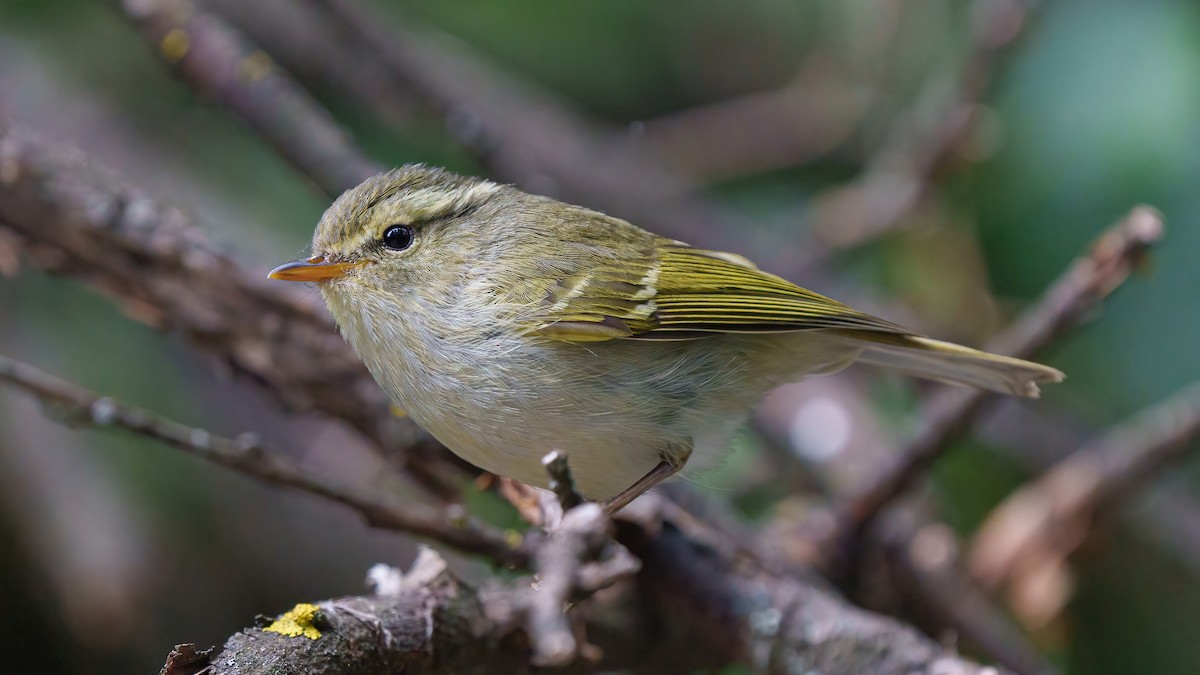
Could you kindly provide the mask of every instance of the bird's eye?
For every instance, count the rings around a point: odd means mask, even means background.
[[[411,246],[414,240],[414,232],[411,227],[402,225],[393,225],[385,231],[382,238],[382,242],[385,247],[392,250],[399,251],[405,250]]]

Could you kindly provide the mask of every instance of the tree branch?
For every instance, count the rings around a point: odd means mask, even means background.
[[[761,552],[749,553],[737,544],[738,539],[713,530],[673,503],[655,495],[647,495],[627,508],[637,525],[618,519],[619,540],[644,562],[639,579],[644,592],[654,599],[669,621],[691,630],[688,640],[692,652],[713,650],[738,654],[738,660],[758,672],[881,673],[998,673],[995,668],[982,668],[956,656],[914,630],[895,621],[854,607],[824,588],[820,582],[797,577],[762,561]],[[657,664],[648,659],[647,667],[652,673]]]
[[[371,526],[403,532],[441,542],[467,553],[483,555],[502,565],[520,564],[528,561],[504,533],[481,525],[464,514],[436,510],[422,504],[402,501],[393,494],[363,486],[340,485],[323,476],[305,470],[251,434],[229,439],[198,428],[189,427],[156,414],[91,392],[0,354],[0,379],[32,395],[74,424],[91,427],[115,427],[151,438],[210,462],[231,468],[268,483],[296,488],[348,506],[358,511]]]
[[[1021,618],[1033,625],[1041,625],[1058,614],[1069,596],[1044,592],[1048,585],[1069,589],[1070,583],[1063,579],[1055,585],[1047,580],[1067,574],[1067,560],[1084,542],[1098,513],[1114,505],[1168,462],[1179,458],[1200,434],[1200,384],[1193,384],[1164,402],[1142,412],[1133,419],[1107,432],[1102,438],[1076,451],[1031,483],[1025,485],[994,509],[976,534],[969,560],[972,575],[989,590],[1008,584],[1014,607]]]
[[[1027,359],[1079,322],[1106,297],[1123,283],[1141,263],[1147,250],[1162,236],[1162,216],[1152,208],[1139,206],[1107,231],[1093,244],[1089,253],[1076,261],[1036,304],[987,346],[990,351]],[[908,443],[894,451],[880,454],[891,459],[881,470],[867,477],[862,484],[843,500],[844,521],[850,530],[860,531],[894,499],[907,490],[954,439],[958,437],[992,397],[982,390],[943,389],[925,405],[922,426]]]
[[[1180,565],[1191,574],[1200,576],[1200,501],[1190,491],[1186,480],[1175,480],[1168,474],[1157,478],[1135,498],[1124,500],[1116,505],[1123,530],[1157,549],[1168,559]],[[1008,404],[981,425],[977,432],[985,444],[984,449],[1020,466],[1022,470],[1032,476],[1040,475],[1066,459],[1083,445],[1086,438],[1094,438],[1101,433],[1077,422],[1050,415],[1044,410]]]
[[[930,189],[935,172],[959,150],[976,127],[982,108],[978,103],[986,89],[996,62],[1006,48],[1015,43],[1027,21],[1027,0],[978,0],[971,5],[970,45],[958,71],[927,81],[910,109],[896,116],[887,137],[857,179],[818,196],[808,218],[816,240],[829,247],[844,248],[859,245],[878,237],[900,224],[917,206]]]
[[[587,503],[567,511],[558,525],[534,553],[534,567],[538,575],[533,591],[527,591],[516,602],[531,640],[533,650],[532,663],[537,666],[564,666],[572,664],[580,656],[594,650],[580,645],[564,608],[569,601],[581,599],[636,573],[641,565],[625,548],[612,540],[609,530],[609,520],[598,504]]]
[[[455,494],[445,454],[421,442],[426,436],[413,425],[389,414],[389,402],[350,347],[338,336],[324,311],[265,281],[265,274],[248,272],[230,257],[217,252],[180,212],[164,206],[86,162],[78,154],[44,146],[0,122],[0,231],[15,234],[17,247],[35,265],[50,272],[80,279],[116,299],[130,316],[163,330],[180,331],[201,350],[215,355],[236,372],[263,386],[277,400],[293,410],[316,410],[351,424],[386,454],[403,457],[407,468],[427,487],[444,496]]]
[[[350,143],[347,134],[328,113],[266,55],[216,18],[201,11],[189,0],[108,0],[130,18],[157,55],[196,91],[210,96],[237,115],[284,158],[328,194],[334,196],[379,172],[380,168]]]
[[[582,601],[570,611],[596,645],[584,657],[562,667],[562,672],[602,672],[623,669],[644,673],[687,673],[728,663],[745,663],[756,672],[889,673],[998,673],[995,668],[979,667],[950,653],[910,628],[852,607],[820,587],[782,576],[698,544],[687,532],[689,516],[654,496],[640,502],[641,523],[619,522],[622,537],[636,546],[639,557],[649,562],[635,580],[622,580],[603,594]],[[529,644],[517,636],[530,594],[551,597],[546,587],[530,591],[526,580],[473,588],[453,576],[438,555],[425,549],[407,575],[379,567],[371,571],[375,594],[320,602],[308,625],[320,633],[315,639],[286,635],[259,626],[231,636],[220,653],[206,658],[212,675],[269,672],[353,675],[379,672],[440,673],[528,672],[532,656]],[[562,617],[560,602],[552,610]],[[585,513],[591,504],[571,512]]]
[[[892,460],[841,499],[840,527],[826,533],[818,547],[827,557],[823,567],[839,570],[844,580],[858,578],[866,550],[877,544],[890,554],[890,562],[908,582],[911,591],[905,595],[923,602],[995,658],[1021,671],[1049,672],[1053,669],[1008,626],[1009,622],[985,603],[951,559],[935,567],[920,564],[909,548],[916,535],[937,525],[922,520],[905,508],[890,509],[898,497],[924,476],[929,466],[958,435],[963,432],[991,397],[981,391],[945,388],[927,403],[918,432],[905,446],[877,453]],[[1138,207],[1094,242],[1089,254],[1076,261],[1039,301],[987,347],[993,351],[1028,357],[1074,326],[1137,268],[1149,247],[1161,237],[1162,218],[1149,207]],[[961,605],[942,605],[953,599],[935,591],[944,583],[960,588]],[[840,538],[840,543],[829,546],[829,537]],[[884,512],[890,517],[876,523]],[[972,603],[965,599],[974,597],[980,601]]]
[[[915,500],[890,508],[872,531],[873,543],[878,543],[887,563],[880,568],[886,589],[882,594],[894,598],[894,602],[882,604],[901,604],[905,616],[916,617],[917,624],[933,634],[951,631],[959,641],[973,646],[997,661],[1023,675],[1053,675],[1059,672],[1019,628],[964,571],[960,553],[964,546],[951,528],[935,519],[931,510]]]
[[[768,242],[758,224],[696,193],[694,184],[665,169],[659,157],[621,142],[622,133],[594,120],[536,84],[499,69],[463,45],[429,27],[378,16],[353,0],[310,0],[305,3],[274,3],[275,12],[248,12],[223,2],[272,53],[293,52],[289,64],[298,69],[306,55],[285,48],[291,37],[283,28],[297,21],[296,12],[315,12],[322,53],[328,56],[318,75],[356,101],[365,112],[379,117],[383,123],[396,127],[397,116],[389,112],[412,106],[414,100],[438,117],[453,139],[499,179],[511,181],[528,190],[598,208],[664,234],[708,248],[746,252],[764,267],[781,273],[798,270],[796,251],[784,251]],[[365,67],[387,78],[386,86],[364,86],[359,71]]]
[[[627,146],[648,148],[664,162],[692,179],[707,182],[733,179],[763,172],[791,168],[813,162],[845,143],[858,128],[878,96],[864,93],[860,85],[834,61],[830,45],[821,45],[801,66],[792,80],[776,88],[700,105],[638,122],[621,140]]]

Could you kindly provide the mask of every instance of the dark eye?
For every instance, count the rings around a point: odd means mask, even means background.
[[[402,225],[393,225],[386,230],[383,235],[382,240],[383,245],[392,250],[401,251],[406,249],[412,245],[414,238],[414,232],[411,227]]]

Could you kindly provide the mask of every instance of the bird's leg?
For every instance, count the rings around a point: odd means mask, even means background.
[[[683,448],[672,448],[673,452],[664,452],[661,461],[643,477],[604,504],[604,510],[610,516],[626,506],[642,494],[658,485],[675,474],[682,469],[691,453],[690,444]]]
[[[659,484],[677,472],[679,468],[664,459],[658,463],[652,470],[633,484],[606,502],[603,509],[610,516],[623,508],[643,493]]]

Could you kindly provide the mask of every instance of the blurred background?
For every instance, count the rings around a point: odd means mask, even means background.
[[[1031,301],[1108,225],[1142,202],[1163,211],[1168,232],[1149,269],[1110,299],[1102,313],[1041,358],[1071,376],[1037,403],[1005,403],[989,425],[938,463],[932,489],[940,515],[964,538],[1036,468],[1200,377],[1200,267],[1194,260],[1200,245],[1200,5],[1184,0],[1049,0],[1028,5],[1009,0],[608,1],[375,0],[371,9],[421,35],[444,37],[548,92],[633,153],[653,153],[687,188],[697,190],[754,228],[722,233],[724,243],[784,275],[935,336],[979,345]],[[306,496],[268,487],[127,435],[73,430],[47,417],[25,397],[0,387],[0,647],[11,673],[152,673],[175,642],[219,643],[259,613],[275,614],[300,601],[361,592],[364,571],[374,562],[405,564],[414,554],[410,541],[366,528],[353,514]],[[328,199],[236,119],[174,79],[113,2],[0,0],[0,115],[47,140],[79,148],[159,199],[181,208],[221,247],[263,272],[303,250]],[[322,470],[369,479],[378,461],[353,438],[278,411],[179,340],[138,323],[80,283],[55,279],[0,257],[0,351],[114,396],[229,435],[253,428]],[[1195,673],[1200,660],[1200,542],[1155,536],[1116,518],[1104,523],[1038,600],[996,599],[1066,673]],[[278,1],[211,0],[197,4],[244,30],[312,90],[376,161],[388,165],[419,161],[487,175],[463,145],[473,119],[442,118],[383,90],[374,108],[347,94],[366,84],[322,78],[320,23]],[[819,395],[825,404],[776,425],[831,482],[855,471],[854,434],[813,432],[847,407],[855,433],[904,434],[924,385],[858,370],[780,393],[763,413]],[[702,490],[730,497],[749,518],[776,511],[790,488],[770,479],[768,451],[747,434],[726,470],[705,478]],[[1181,519],[1200,518],[1200,477],[1193,461],[1157,477],[1154,494],[1169,493]],[[584,203],[585,195],[548,175],[521,186]],[[656,229],[635,207],[610,200],[586,204]],[[1144,490],[1125,511],[1154,507]],[[819,265],[800,264],[815,250],[828,251]]]

